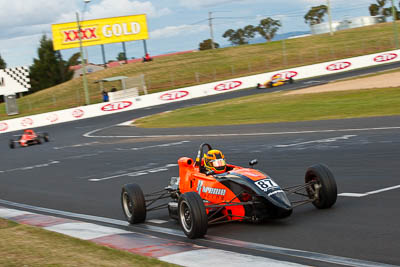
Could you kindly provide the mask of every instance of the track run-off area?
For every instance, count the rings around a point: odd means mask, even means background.
[[[0,169],[0,205],[7,207],[80,220],[212,248],[294,263],[317,266],[371,266],[400,265],[400,216],[398,205],[400,198],[399,162],[400,156],[400,116],[232,126],[183,128],[177,129],[145,129],[128,126],[122,123],[141,117],[182,107],[246,95],[264,93],[268,90],[247,89],[231,93],[78,121],[45,127],[37,130],[49,132],[51,142],[26,148],[8,149],[8,140],[12,134],[0,134],[3,153]],[[204,141],[221,150],[229,163],[246,167],[251,159],[257,158],[259,163],[255,167],[270,175],[282,187],[304,183],[305,169],[316,163],[325,163],[330,167],[336,179],[339,196],[337,202],[331,209],[317,210],[312,204],[298,207],[289,218],[257,224],[249,223],[229,223],[210,227],[205,239],[187,240],[176,221],[169,219],[167,209],[149,213],[144,224],[130,225],[125,221],[120,202],[121,186],[127,183],[138,183],[145,193],[163,189],[173,176],[178,176],[177,158],[184,156],[194,158],[199,146]],[[309,80],[273,89],[286,90],[307,86]],[[331,76],[317,81],[323,83],[333,79],[344,78]],[[346,75],[363,74],[353,72]]]

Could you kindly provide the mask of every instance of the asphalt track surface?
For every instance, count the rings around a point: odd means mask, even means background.
[[[161,210],[148,214],[147,223],[133,226],[114,225],[122,228],[168,238],[231,251],[318,266],[337,266],[332,261],[316,260],[315,255],[327,255],[347,258],[343,265],[352,266],[369,266],[385,264],[400,265],[400,215],[398,206],[400,199],[399,163],[400,159],[400,116],[321,121],[175,129],[144,129],[115,125],[132,119],[176,108],[241,96],[270,92],[271,90],[246,89],[236,92],[171,104],[45,127],[37,130],[50,132],[51,142],[25,148],[9,149],[7,145],[11,134],[0,134],[0,142],[3,146],[0,167],[0,205],[15,207],[15,203],[39,207],[73,213],[90,215],[124,221],[120,200],[121,185],[132,182],[140,184],[144,192],[162,189],[168,184],[170,177],[178,175],[177,159],[182,156],[194,157],[200,143],[206,142],[222,150],[229,163],[246,166],[250,159],[257,158],[259,162],[256,168],[265,171],[282,187],[303,183],[306,168],[317,162],[326,163],[332,170],[336,179],[340,196],[334,207],[327,210],[318,210],[311,205],[301,206],[287,219],[260,224],[244,223],[233,223],[209,227],[207,238],[192,241],[183,236],[177,223],[169,219],[167,210]],[[391,64],[372,69],[361,70],[350,73],[312,79],[321,83],[336,79],[400,66],[400,64]],[[310,84],[310,79],[274,89],[279,90],[295,89]],[[306,251],[302,257],[285,253],[285,248]],[[283,249],[270,249],[276,247]]]

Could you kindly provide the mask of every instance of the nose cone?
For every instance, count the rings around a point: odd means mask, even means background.
[[[285,193],[283,190],[277,190],[273,192],[268,194],[268,196],[274,203],[275,201],[275,205],[288,210],[293,208],[292,207],[291,202],[290,202]]]

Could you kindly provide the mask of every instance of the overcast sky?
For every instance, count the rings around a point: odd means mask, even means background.
[[[202,40],[210,38],[208,23],[208,12],[212,11],[215,41],[222,45],[228,44],[227,40],[221,37],[228,28],[236,29],[250,24],[255,26],[262,18],[269,17],[280,19],[283,25],[279,33],[310,30],[304,20],[304,14],[313,6],[326,4],[326,0],[93,0],[85,6],[84,19],[92,19],[139,14],[146,14],[151,39],[147,40],[148,49],[151,55],[156,55],[171,52],[197,49],[199,44]],[[37,50],[41,36],[46,33],[51,39],[51,24],[75,21],[75,12],[83,12],[84,0],[0,0],[0,16],[2,20],[0,27],[0,54],[6,62],[8,67],[31,65],[37,56]],[[333,20],[341,20],[345,18],[369,15],[368,6],[377,1],[373,0],[331,0]],[[143,41],[127,42],[127,54],[128,58],[143,56]],[[89,61],[95,63],[102,63],[101,50],[100,46],[87,47]],[[106,60],[115,59],[118,53],[122,51],[122,44],[106,44]],[[62,55],[66,59],[79,49],[62,50]]]

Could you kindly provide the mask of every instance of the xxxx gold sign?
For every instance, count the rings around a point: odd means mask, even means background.
[[[81,35],[82,43],[83,46],[89,46],[96,45],[119,42],[124,42],[138,40],[148,39],[148,30],[146,18],[146,15],[135,15],[131,16],[117,17],[111,18],[81,21],[80,23],[81,27],[80,35],[79,32],[77,22],[57,24],[52,25],[53,45],[55,50],[69,49],[79,47],[79,36]]]

